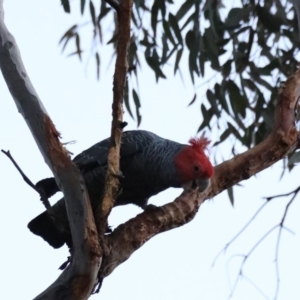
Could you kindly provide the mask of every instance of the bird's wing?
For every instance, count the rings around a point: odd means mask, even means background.
[[[74,161],[81,171],[85,172],[93,169],[97,167],[101,166],[105,168],[107,164],[107,159],[110,146],[111,145],[110,138],[108,138],[96,144],[75,157],[73,161]],[[140,142],[139,144],[139,139],[136,139],[136,134],[132,134],[131,130],[123,133],[121,146],[120,157],[122,158],[142,152],[143,146]]]

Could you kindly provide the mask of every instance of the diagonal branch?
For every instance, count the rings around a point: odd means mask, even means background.
[[[74,250],[72,254],[72,261],[70,265],[52,285],[36,299],[59,299],[60,295],[69,295],[69,299],[87,299],[91,292],[96,280],[101,261],[101,250],[98,243],[97,234],[87,192],[81,175],[79,171],[69,158],[67,150],[63,147],[59,140],[60,136],[39,98],[29,78],[21,59],[18,47],[14,38],[7,29],[4,22],[4,17],[3,0],[0,0],[0,67],[5,80],[19,111],[25,119],[46,162],[54,174],[55,178],[63,192],[66,203],[72,236]]]
[[[157,234],[183,225],[192,220],[197,212],[200,206],[205,200],[213,197],[230,187],[243,180],[248,179],[252,176],[274,164],[296,148],[299,142],[299,133],[295,127],[295,113],[300,95],[300,71],[298,70],[285,84],[281,89],[279,93],[273,129],[270,135],[262,142],[253,148],[222,163],[215,167],[215,175],[209,188],[203,193],[198,195],[195,193],[186,194],[184,193],[173,202],[165,205],[155,210],[147,211],[121,225],[110,235],[106,237],[106,245],[108,254],[103,263],[103,270],[100,276],[105,277],[109,275],[117,266],[129,258],[131,254],[144,244],[144,243]]]

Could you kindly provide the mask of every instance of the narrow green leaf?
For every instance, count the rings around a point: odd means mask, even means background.
[[[224,86],[226,84],[222,84],[222,87],[220,84],[216,83],[214,87],[216,97],[218,98],[219,102],[221,105],[222,109],[223,109],[229,114],[230,114],[228,105],[227,101],[225,97],[226,90]]]
[[[216,41],[216,37],[214,32],[212,28],[210,27],[208,28],[206,28],[206,29],[203,36],[203,47],[205,50],[207,57],[210,61],[211,63],[211,67],[216,70],[219,71],[220,67],[219,60],[219,56],[218,47]]]
[[[184,2],[177,12],[176,15],[176,17],[178,21],[183,18],[186,14],[192,7],[194,5],[194,1],[188,0],[186,1],[184,1]]]
[[[274,59],[270,62],[270,63],[263,67],[257,68],[258,71],[260,75],[265,76],[263,75],[267,76],[271,75],[271,72],[275,69],[280,69],[280,66],[278,58]]]
[[[226,140],[230,135],[232,133],[230,129],[231,128],[227,128],[221,135],[219,141],[215,142],[213,146],[216,146],[220,144]]]
[[[188,107],[192,105],[196,100],[197,96],[197,94],[195,93],[193,98],[188,105]]]
[[[200,52],[199,59],[199,63],[200,71],[203,78],[205,73],[205,68],[206,54],[205,56],[204,52]]]
[[[260,6],[259,3],[256,8],[256,12],[258,17],[258,20],[264,25],[262,26],[264,31],[267,29],[270,32],[277,33],[280,29],[280,27],[282,23],[280,17],[271,13],[270,12],[269,8],[264,6]]]
[[[243,86],[254,92],[257,91],[257,88],[255,84],[252,80],[248,79],[244,79],[244,77],[242,81]]]
[[[204,104],[201,104],[201,111],[203,119],[202,123],[201,124],[198,129],[198,132],[205,128],[206,127],[210,128],[210,126],[209,124],[211,119],[213,115],[212,111],[211,109],[207,110]]]
[[[219,109],[218,107],[217,98],[213,92],[209,89],[208,88],[206,95],[207,99],[209,102],[214,113],[217,117],[218,118],[220,118],[221,114]]]
[[[159,6],[161,13],[163,19],[165,19],[166,9],[166,5],[165,1],[158,0]]]
[[[77,53],[80,60],[82,59],[81,56],[81,51],[82,53],[80,46],[80,37],[78,33],[76,33],[75,37],[76,49],[77,49],[76,53]]]
[[[100,75],[100,57],[98,53],[99,52],[96,52],[95,56],[96,62],[96,66],[97,78],[99,81]]]
[[[132,94],[136,109],[137,125],[138,126],[140,125],[142,117],[141,118],[140,111],[140,106],[141,108],[140,101],[138,95],[133,87],[132,92]]]
[[[229,12],[227,17],[225,21],[225,24],[227,28],[232,29],[238,27],[241,21],[242,21],[242,17],[244,13],[244,9],[242,8],[232,8]]]
[[[230,75],[231,69],[231,65],[233,61],[232,59],[229,59],[223,64],[222,69],[222,75],[225,79],[226,78]]]
[[[186,35],[185,40],[187,46],[189,50],[193,49],[195,45],[195,37],[196,39],[194,31],[190,30],[189,30]]]
[[[108,13],[109,11],[110,13],[111,8],[110,6],[106,6],[106,2],[105,1],[101,1],[101,3],[100,12],[98,16],[97,21],[99,23],[101,19],[105,17]]]
[[[176,74],[176,73],[179,68],[179,63],[181,59],[183,51],[183,48],[182,48],[177,51],[175,63],[174,68],[174,74]]]
[[[163,20],[163,28],[166,36],[173,45],[177,44],[176,43],[171,32],[168,22],[165,20]]]
[[[176,37],[179,43],[182,44],[183,42],[183,41],[180,29],[178,23],[178,22],[175,16],[171,13],[169,13],[169,22],[172,29],[173,30]]]
[[[231,80],[229,80],[228,83],[228,91],[231,105],[236,117],[238,113],[239,114],[244,118],[246,117],[246,109],[249,105],[247,97],[241,94],[239,87]]]
[[[194,71],[199,77],[199,73],[198,58],[198,53],[199,53],[196,48],[192,48],[189,54],[189,69],[192,81],[194,84]]]
[[[228,128],[230,131],[238,140],[243,141],[243,140],[240,134],[236,128],[236,127],[231,124],[232,123],[227,122]]]
[[[153,50],[152,56],[150,53],[150,49],[148,47],[145,52],[145,58],[147,63],[155,73],[157,82],[159,78],[163,78],[165,79],[166,77],[162,71],[160,67],[159,58],[158,54],[157,54],[156,50]]]
[[[61,38],[59,42],[59,44],[62,43],[63,40],[72,36],[76,32],[75,30],[77,27],[77,25],[74,25],[70,27]]]
[[[126,82],[124,92],[124,101],[126,109],[128,112],[131,118],[134,120],[134,117],[131,110],[129,99],[129,90],[128,83],[128,79],[126,76]]]
[[[63,8],[66,13],[70,13],[70,5],[69,0],[61,0],[61,5],[62,3]]]
[[[80,6],[81,13],[83,16],[85,5],[86,0],[81,0],[80,3],[81,1]]]
[[[293,165],[300,162],[300,151],[296,152],[294,152],[289,158],[288,163],[289,165]]]
[[[90,13],[92,21],[94,26],[96,26],[96,21],[95,8],[93,2],[90,0],[89,5],[90,9]]]
[[[151,25],[153,32],[154,37],[156,37],[156,30],[158,17],[159,7],[159,1],[161,0],[156,0],[153,5],[151,9]]]
[[[234,198],[233,187],[229,187],[227,190],[230,202],[233,207],[234,207]]]

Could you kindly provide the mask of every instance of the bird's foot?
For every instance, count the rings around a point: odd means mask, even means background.
[[[142,208],[145,210],[143,211],[152,211],[159,210],[163,212],[164,214],[164,210],[161,206],[157,206],[153,204],[146,204],[148,205],[144,205]]]

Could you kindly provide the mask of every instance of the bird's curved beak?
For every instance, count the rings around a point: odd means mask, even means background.
[[[194,179],[194,180],[187,183],[181,186],[183,187],[185,191],[189,191],[197,189],[201,192],[205,191],[208,187],[210,183],[210,179],[208,178],[203,179],[197,178],[199,179]]]
[[[199,178],[194,180],[195,182],[196,188],[198,188],[199,192],[201,192],[205,191],[208,187],[210,183],[210,179],[209,178],[201,179],[200,180]]]

